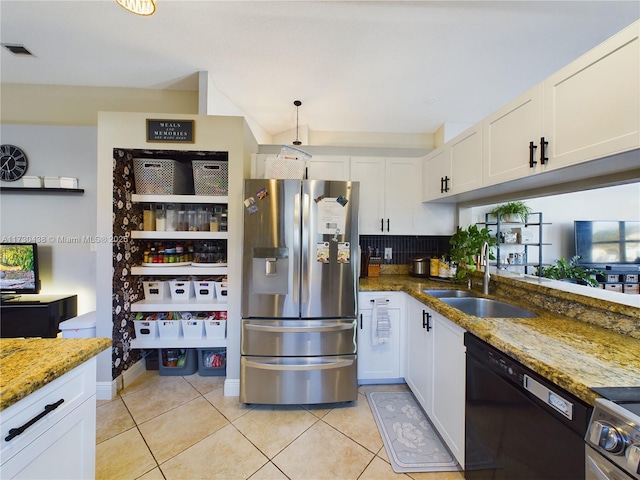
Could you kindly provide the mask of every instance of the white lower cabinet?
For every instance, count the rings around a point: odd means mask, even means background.
[[[413,298],[408,297],[407,316],[405,322],[407,333],[405,380],[453,454],[460,465],[464,465],[465,360],[464,334],[465,330]]]
[[[402,303],[404,299],[404,294],[397,292],[368,292],[359,294],[358,301],[359,306],[357,339],[358,369],[357,379],[360,384],[369,383],[401,381],[403,376],[402,367],[401,348],[403,335],[402,317]],[[387,342],[374,344],[375,327],[374,322],[377,318],[378,311],[374,320],[374,306],[377,300],[383,300],[390,324]]]
[[[66,479],[95,479],[96,391],[96,360],[93,358],[36,391],[0,413],[2,436],[2,442],[0,471],[2,479]],[[50,408],[50,412],[40,418],[18,435],[7,441],[11,429],[21,428]],[[56,408],[46,407],[57,404]]]

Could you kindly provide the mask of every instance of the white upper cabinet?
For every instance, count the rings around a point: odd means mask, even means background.
[[[424,158],[423,201],[440,199],[482,187],[482,168],[483,164],[482,157],[482,124],[479,123],[460,134],[440,148],[431,153]]]
[[[318,156],[314,155],[307,163],[307,179],[349,181],[350,163],[350,156]]]
[[[483,186],[493,185],[540,172],[541,164],[539,156],[541,153],[539,143],[542,136],[542,86],[538,85],[492,114],[483,121],[483,155],[484,161],[482,177]]]
[[[549,143],[549,169],[554,169],[635,149],[640,147],[640,22],[636,22],[551,76],[544,83],[544,134]]]
[[[420,203],[421,167],[419,158],[351,157],[351,180],[360,182],[360,207],[359,211],[360,225],[360,234],[367,235],[412,235],[417,233],[414,227],[414,213]]]

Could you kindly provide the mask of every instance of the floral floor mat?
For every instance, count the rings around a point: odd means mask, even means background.
[[[461,468],[442,440],[411,392],[368,392],[366,395],[384,443],[385,448],[393,469],[396,473],[413,472],[460,471]]]

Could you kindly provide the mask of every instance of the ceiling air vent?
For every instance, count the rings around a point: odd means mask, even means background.
[[[16,55],[22,55],[31,56],[32,54],[29,50],[22,45],[10,44],[3,44],[4,47],[12,53]]]

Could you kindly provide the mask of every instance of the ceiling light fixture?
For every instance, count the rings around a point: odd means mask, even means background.
[[[155,0],[115,0],[118,4],[127,10],[131,12],[139,15],[146,16],[152,15],[155,11],[156,7]]]
[[[298,110],[302,103],[300,100],[296,100],[293,102],[296,107],[296,138],[293,142],[293,145],[300,145],[303,143],[299,140],[298,135]]]

